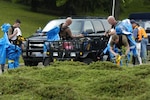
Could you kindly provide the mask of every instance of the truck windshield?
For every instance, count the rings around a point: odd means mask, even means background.
[[[83,22],[84,21],[77,20],[73,20],[71,25],[69,26],[71,30],[71,31],[73,34],[77,34],[81,33],[82,29],[81,31],[83,24],[82,26]],[[62,20],[53,20],[48,23],[43,29],[42,32],[47,32],[53,28],[60,25],[60,24],[65,22],[65,19],[60,19]]]

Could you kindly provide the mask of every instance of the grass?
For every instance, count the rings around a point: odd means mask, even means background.
[[[135,67],[119,67],[109,62],[95,62],[89,65],[84,64],[80,62],[70,62],[66,61],[64,62],[56,62],[51,65],[52,66],[44,67],[21,67],[13,70],[9,70],[2,75],[0,77],[0,99],[5,100],[10,100],[8,99],[15,100],[17,99],[22,100],[27,100],[25,99],[32,100],[149,100],[150,98],[149,94],[150,82],[150,68],[148,65],[144,65]]]
[[[21,20],[22,24],[21,22],[21,27],[22,33],[24,37],[27,37],[31,35],[35,32],[38,27],[40,27],[44,28],[44,27],[48,22],[49,21],[52,19],[56,18],[56,16],[45,15],[43,14],[32,12],[30,11],[28,7],[16,4],[7,2],[0,0],[0,5],[1,9],[0,10],[1,14],[0,15],[0,25],[2,25],[4,23],[10,23],[12,26],[14,23],[14,22],[17,18]],[[3,32],[1,30],[0,35],[1,37],[3,33]]]

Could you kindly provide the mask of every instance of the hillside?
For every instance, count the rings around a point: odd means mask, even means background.
[[[24,6],[12,3],[7,2],[0,0],[0,8],[1,6],[0,13],[0,25],[4,24],[2,23],[7,23],[14,24],[14,22],[17,18],[21,20],[22,24],[21,22],[21,28],[23,35],[24,36],[26,37],[31,35],[31,34],[35,32],[38,27],[42,27],[43,28],[48,22],[49,21],[54,18],[56,17],[54,16],[46,15],[38,13],[32,12],[28,9],[31,9]],[[0,31],[0,36],[2,36],[2,31]]]

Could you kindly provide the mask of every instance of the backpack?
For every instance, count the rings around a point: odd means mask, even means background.
[[[16,27],[11,26],[12,30],[11,34],[13,34],[14,30]]]
[[[59,35],[62,40],[72,40],[72,39],[69,35],[68,33],[62,33],[68,28],[70,27],[66,27],[62,28],[63,23],[62,23],[59,25],[60,29]],[[66,34],[63,36],[61,36],[61,33]]]
[[[123,38],[122,36],[126,36],[128,43],[129,45],[129,40],[127,36],[123,34],[117,36],[119,36],[119,41],[116,45],[116,48],[117,46],[120,50],[122,47],[123,43],[122,39],[123,41],[122,37]]]
[[[59,34],[60,30],[60,27],[57,27],[57,26],[53,28],[46,33],[47,37],[47,40],[50,41],[55,41],[60,40]]]

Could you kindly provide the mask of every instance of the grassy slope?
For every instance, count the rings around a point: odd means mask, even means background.
[[[33,12],[31,12],[28,10],[30,9],[24,6],[19,5],[7,2],[5,2],[1,0],[0,1],[0,25],[2,25],[4,23],[9,23],[13,25],[15,20],[18,18],[19,19],[22,21],[21,27],[23,35],[24,36],[26,37],[31,35],[35,32],[38,27],[42,27],[43,28],[48,22],[49,21],[54,18],[54,16],[46,15]],[[0,32],[0,36],[2,36],[2,32]]]
[[[146,65],[141,66],[137,67],[119,67],[109,62],[99,62],[93,63],[89,65],[88,66],[78,62],[56,62],[50,67],[39,68],[37,67],[24,67],[12,70],[10,70],[4,74],[0,76],[0,99],[5,100],[17,100],[15,99],[22,100],[149,100],[150,98],[149,94],[150,92],[150,67]]]

